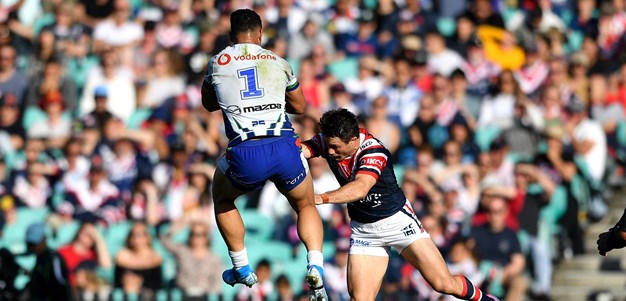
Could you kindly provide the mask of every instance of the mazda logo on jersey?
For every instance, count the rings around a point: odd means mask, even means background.
[[[223,54],[218,57],[217,61],[219,65],[224,65],[228,64],[231,60],[231,56],[228,54]]]
[[[232,114],[239,115],[243,112],[242,111],[241,108],[235,105],[231,105],[226,108],[226,111]]]
[[[243,112],[246,113],[262,111],[267,110],[271,110],[282,109],[282,104],[274,103],[270,104],[265,104],[252,106],[246,107],[243,108]]]

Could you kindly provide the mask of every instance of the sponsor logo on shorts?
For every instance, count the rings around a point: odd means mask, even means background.
[[[350,238],[350,246],[359,246],[368,247],[370,244],[370,242],[365,240],[357,239]]]
[[[417,234],[415,228],[414,230],[413,225],[412,223],[402,229],[404,236],[408,236]]]
[[[282,104],[274,103],[272,104],[267,104],[252,106],[244,107],[243,110],[244,113],[257,112],[259,111],[270,110],[282,109]]]
[[[305,176],[305,172],[301,172],[297,177],[291,180],[287,181],[285,181],[285,184],[290,185],[292,185],[296,183],[302,178]]]

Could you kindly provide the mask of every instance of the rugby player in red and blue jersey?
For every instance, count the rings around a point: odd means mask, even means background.
[[[305,158],[324,157],[341,186],[341,188],[315,196],[317,204],[338,204],[347,203],[352,233],[348,265],[348,288],[352,300],[375,300],[387,268],[391,246],[417,269],[436,291],[466,300],[498,300],[491,295],[485,294],[464,276],[460,275],[455,276],[451,275],[442,256],[415,215],[410,204],[399,187],[390,160],[391,154],[379,141],[365,130],[359,128],[356,116],[344,108],[325,112],[319,122],[321,133],[302,143],[302,150]]]

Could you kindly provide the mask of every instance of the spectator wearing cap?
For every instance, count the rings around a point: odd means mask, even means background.
[[[0,97],[0,133],[4,133],[1,135],[7,135],[8,140],[11,143],[3,143],[2,146],[5,152],[17,151],[23,148],[26,131],[23,126],[21,117],[19,104],[17,99],[12,93],[3,93]]]
[[[0,45],[0,92],[5,93],[9,93],[14,94],[21,109],[24,109],[24,100],[28,87],[28,79],[22,72],[16,69],[15,63],[17,55],[16,49],[9,44]]]
[[[31,78],[31,84],[28,90],[26,98],[26,106],[33,106],[38,104],[36,103],[44,97],[47,93],[58,90],[63,97],[65,105],[67,111],[73,113],[77,106],[77,88],[73,81],[64,74],[64,68],[59,60],[52,58],[45,62],[42,73],[38,73]]]
[[[63,202],[57,206],[56,211],[63,217],[67,219],[73,219],[85,221],[102,221],[112,223],[124,219],[120,207],[120,195],[119,191],[107,178],[107,172],[101,157],[94,157],[87,177],[75,183],[70,187],[66,187],[63,198]]]
[[[496,85],[497,89],[494,95],[486,97],[482,104],[477,125],[478,128],[495,127],[502,129],[509,128],[512,124],[514,113],[515,102],[518,97],[520,90],[518,82],[514,75],[511,71],[503,71],[498,77]]]
[[[152,70],[148,73],[152,75],[147,78],[147,84],[145,93],[139,101],[142,107],[152,108],[153,109],[162,106],[167,99],[185,92],[185,82],[182,76],[182,71],[181,59],[178,54],[170,50],[160,50],[155,52],[152,58]]]
[[[428,64],[429,68],[433,73],[437,73],[447,77],[451,75],[453,71],[461,67],[464,59],[456,52],[447,48],[446,46],[444,37],[438,31],[433,29],[427,32],[425,36],[426,50],[428,53]]]
[[[64,115],[65,111],[65,104],[62,94],[58,91],[54,90],[46,93],[40,101],[39,106],[46,114],[46,119],[33,123],[28,130],[28,137],[45,138],[47,142],[46,143],[49,148],[61,148],[65,143],[71,132],[71,120]]]
[[[107,107],[108,101],[108,88],[105,86],[97,86],[94,92],[95,105],[94,110],[82,117],[82,121],[83,125],[87,128],[97,128],[101,133],[104,129],[104,126],[107,122],[109,120],[115,116],[109,111]]]
[[[329,296],[333,300],[345,301],[350,300],[347,284],[347,268],[348,256],[351,243],[348,238],[340,238],[335,241],[335,254],[333,259],[324,265],[325,275],[327,283],[327,292]]]
[[[309,19],[304,24],[301,30],[293,35],[289,41],[288,54],[288,58],[299,60],[307,56],[311,55],[314,46],[319,45],[323,47],[327,56],[330,57],[334,57],[335,49],[332,38],[329,33],[321,29],[318,23],[316,23],[313,19]]]
[[[367,104],[371,103],[376,98],[382,94],[384,87],[383,82],[378,74],[379,66],[380,62],[373,56],[362,56],[359,60],[357,77],[353,77],[349,78],[344,81],[346,91],[354,96],[354,102],[358,105],[360,110],[365,111],[367,109]],[[358,113],[353,111],[355,114]]]
[[[80,102],[79,112],[79,116],[83,116],[93,111],[95,107],[95,91],[97,87],[103,86],[107,86],[107,108],[113,115],[118,117],[125,121],[127,121],[135,110],[137,104],[135,87],[133,81],[132,71],[129,69],[120,65],[119,54],[119,50],[111,49],[101,53],[101,59],[99,68],[92,68],[88,73]]]
[[[71,290],[68,279],[68,269],[63,259],[58,253],[47,246],[45,225],[42,223],[35,223],[28,226],[26,233],[26,242],[29,250],[33,252],[36,256],[36,263],[33,270],[30,273],[30,281],[26,286],[25,291],[27,300],[44,300],[48,301],[57,300],[61,301],[72,300]]]
[[[363,11],[358,20],[358,30],[354,33],[348,34],[344,40],[338,43],[337,50],[349,57],[359,57],[365,55],[375,55],[378,44],[375,32],[376,32],[376,22],[372,11]]]
[[[566,110],[568,117],[565,123],[565,132],[570,139],[570,142],[576,153],[582,157],[588,168],[590,175],[594,181],[601,181],[603,177],[606,168],[607,150],[606,136],[601,125],[596,121],[588,118],[587,113],[587,107],[577,97],[573,97],[567,105]]]

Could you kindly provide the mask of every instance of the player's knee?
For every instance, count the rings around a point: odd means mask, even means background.
[[[350,292],[351,300],[352,301],[368,301],[375,300],[376,295],[368,292],[360,292],[356,293],[354,292]]]
[[[436,291],[442,294],[447,294],[449,295],[458,293],[457,290],[457,286],[454,278],[450,277],[437,277],[439,278],[433,280],[431,284],[432,288]]]

